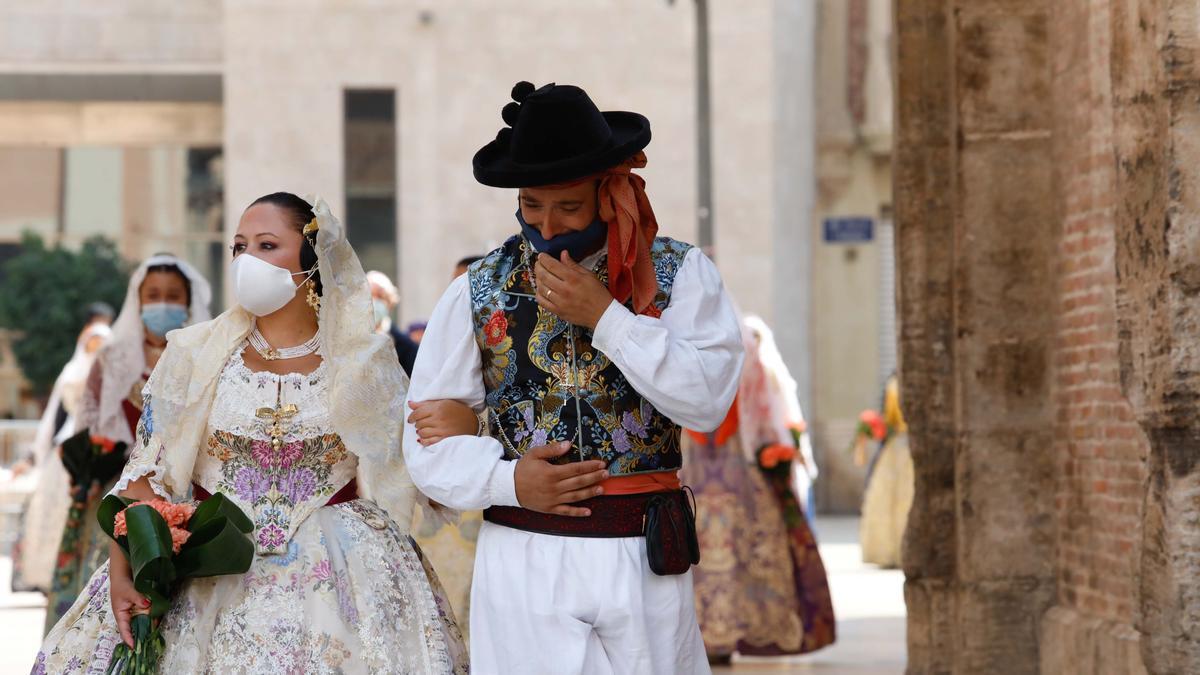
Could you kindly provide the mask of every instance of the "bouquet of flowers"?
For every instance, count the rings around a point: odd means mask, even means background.
[[[776,472],[788,475],[790,471],[790,463],[796,458],[797,452],[795,447],[784,444],[765,445],[760,448],[757,455],[759,468],[767,472]]]
[[[178,583],[189,578],[245,573],[253,560],[254,546],[248,535],[253,529],[253,523],[236,505],[218,492],[197,506],[173,503],[163,500],[138,501],[110,495],[101,502],[97,518],[104,531],[120,545],[129,560],[135,589],[151,601],[149,612],[133,617],[131,625],[135,646],[131,649],[122,642],[114,650],[107,673],[125,675],[155,673],[166,644],[157,623],[169,608],[169,596]]]
[[[884,441],[888,433],[887,425],[881,414],[875,410],[863,410],[859,416],[859,421],[851,447],[854,454],[855,465],[865,466],[866,462],[865,444],[868,439],[872,439],[877,442]]]
[[[783,443],[762,446],[757,453],[758,467],[763,474],[779,505],[784,521],[788,528],[793,528],[804,519],[804,514],[792,486],[792,464],[799,455],[798,448],[803,429],[793,425],[789,429],[795,445],[790,445]]]
[[[62,461],[71,478],[74,501],[86,503],[88,493],[94,483],[104,485],[119,475],[124,466],[126,459],[125,454],[126,444],[103,437],[90,435],[90,430],[86,429],[65,440],[62,444]]]
[[[71,587],[80,567],[69,563],[80,556],[80,542],[86,530],[82,526],[85,521],[92,490],[98,485],[106,485],[120,473],[126,461],[125,452],[126,444],[103,437],[90,435],[89,430],[85,429],[64,441],[61,445],[62,462],[71,480],[71,501],[59,546],[55,574],[55,583],[64,588]]]

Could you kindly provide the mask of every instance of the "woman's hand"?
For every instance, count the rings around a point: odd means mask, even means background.
[[[110,595],[112,608],[122,640],[130,648],[134,647],[131,625],[133,615],[149,613],[151,601],[135,590],[127,562],[122,551],[115,544],[110,559]]]
[[[123,549],[114,541],[110,542],[109,571],[111,606],[123,641],[130,649],[134,648],[131,624],[134,615],[149,613],[151,602],[134,588],[130,566]],[[147,477],[143,476],[132,482],[119,496],[141,501],[154,499],[157,497]]]
[[[478,417],[470,407],[453,400],[435,400],[422,402],[409,402],[409,407],[413,410],[408,419],[416,428],[419,442],[424,446],[428,446],[452,436],[475,435],[478,431]]]

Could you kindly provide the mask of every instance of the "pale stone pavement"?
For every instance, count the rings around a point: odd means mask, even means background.
[[[785,659],[738,659],[731,668],[719,668],[716,673],[771,673],[812,673],[824,675],[895,675],[903,673],[905,660],[905,626],[902,588],[903,576],[899,571],[886,571],[862,565],[859,556],[856,518],[824,517],[818,520],[818,541],[829,573],[838,625],[839,638],[836,644],[815,654]],[[0,561],[0,635],[4,636],[0,657],[0,674],[28,673],[39,644],[44,614],[44,600],[40,594],[14,594],[9,591],[11,561],[4,556]]]

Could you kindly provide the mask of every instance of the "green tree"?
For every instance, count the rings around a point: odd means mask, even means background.
[[[43,396],[48,393],[62,368],[72,355],[88,303],[103,301],[118,309],[124,298],[130,267],[119,255],[114,244],[101,236],[87,240],[78,252],[57,245],[51,248],[36,234],[24,233],[21,253],[9,260],[0,271],[0,326],[19,332],[13,348],[19,365],[37,395]]]

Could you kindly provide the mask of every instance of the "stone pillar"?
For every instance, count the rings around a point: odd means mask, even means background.
[[[1137,627],[1141,635],[1142,656],[1148,671],[1159,673],[1200,671],[1200,643],[1195,628],[1200,620],[1200,524],[1196,517],[1200,488],[1200,322],[1200,109],[1196,102],[1200,86],[1196,62],[1200,20],[1197,0],[1133,0],[1113,4],[1113,88],[1117,175],[1116,252],[1120,374],[1122,386],[1149,441],[1148,476],[1144,505]]]
[[[1053,250],[1056,235],[1047,22],[1050,0],[898,0],[897,7],[898,68],[896,178],[901,378],[918,488],[905,541],[906,598],[909,606],[909,673],[1036,673],[1038,668],[1038,625],[1054,594],[1053,414],[1050,359],[1054,326]]]
[[[954,582],[957,566],[957,513],[955,491],[954,341],[952,288],[956,162],[953,98],[953,63],[949,47],[953,19],[949,0],[904,0],[897,2],[897,105],[894,170],[900,369],[915,472],[916,488],[904,546],[909,673],[950,673],[958,626],[955,614]]]

